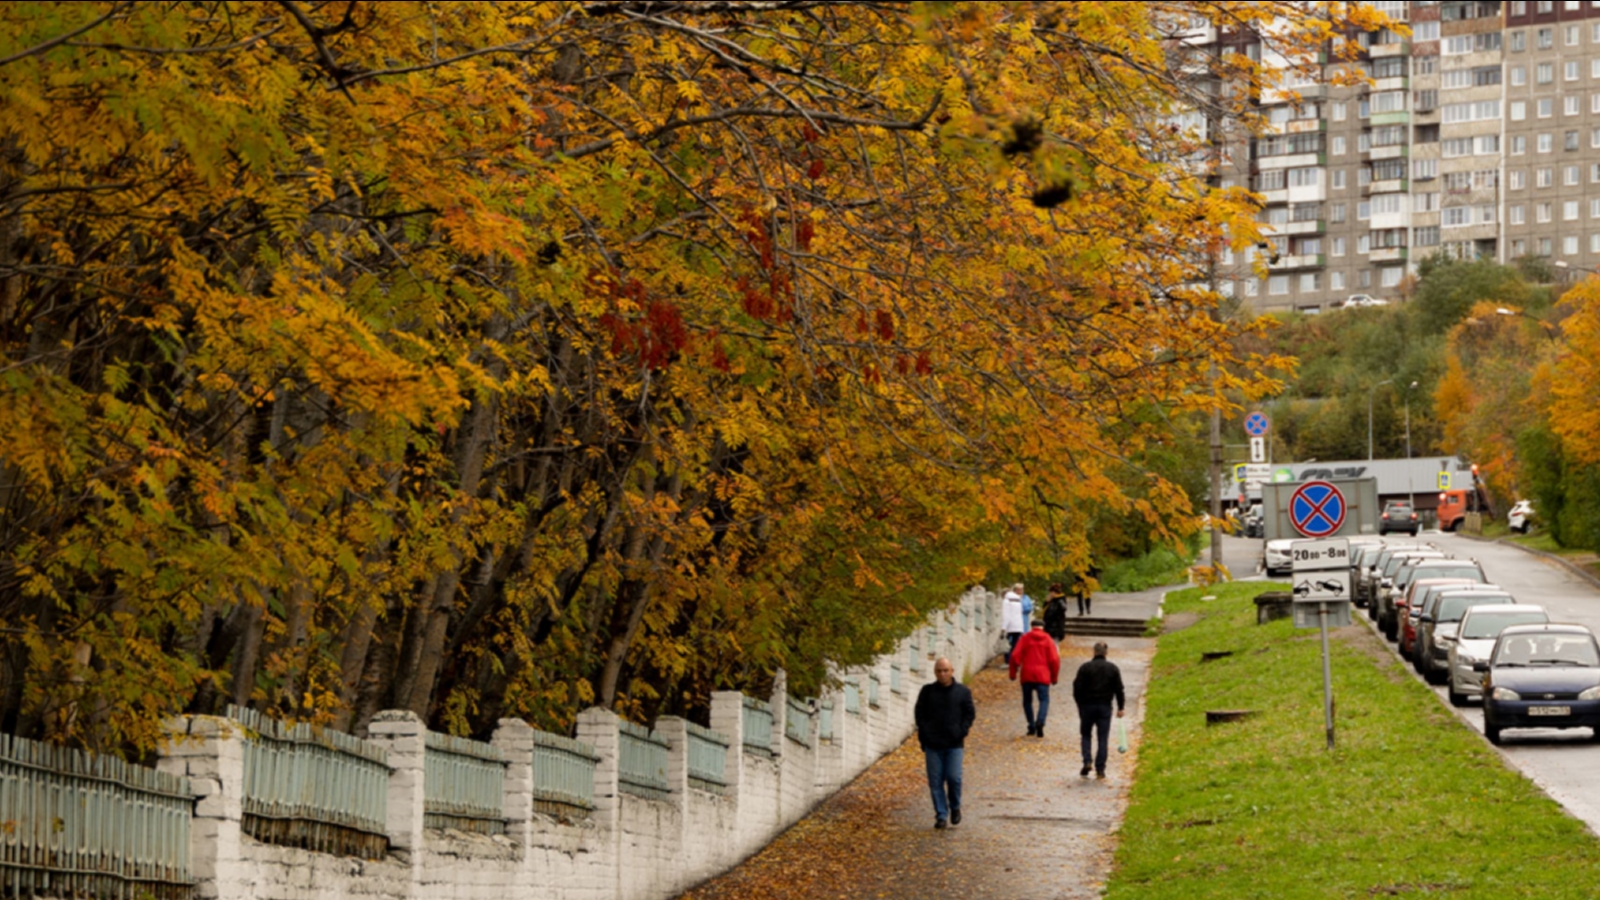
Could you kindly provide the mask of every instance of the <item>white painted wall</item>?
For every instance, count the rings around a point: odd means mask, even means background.
[[[841,673],[861,677],[861,713],[847,714],[843,690],[835,693],[833,740],[819,741],[816,716],[805,744],[784,736],[784,680],[779,678],[775,697],[773,754],[743,748],[741,694],[721,691],[712,697],[711,726],[730,741],[726,789],[720,794],[689,787],[682,720],[663,718],[656,728],[669,741],[668,794],[659,800],[622,792],[617,781],[618,720],[608,711],[593,707],[579,717],[578,737],[596,748],[595,809],[588,816],[543,812],[533,798],[532,729],[521,720],[503,720],[492,742],[511,760],[505,779],[506,835],[490,837],[423,828],[423,723],[408,713],[385,713],[371,724],[371,738],[387,746],[391,767],[387,857],[373,862],[263,843],[241,833],[244,731],[227,719],[182,716],[169,724],[174,737],[158,768],[190,778],[198,799],[192,831],[192,863],[199,898],[234,900],[654,900],[671,897],[738,864],[913,733],[912,708],[921,685],[932,680],[932,658],[948,655],[958,673],[978,670],[1002,648],[995,594],[975,587],[949,608],[956,628],[947,640],[944,612],[930,618],[937,641],[923,640],[921,672],[903,671],[903,693],[891,691],[890,661],[906,662],[904,644],[870,666]],[[882,681],[877,709],[868,704],[867,676],[875,671]],[[960,628],[959,609],[966,606],[971,628]]]

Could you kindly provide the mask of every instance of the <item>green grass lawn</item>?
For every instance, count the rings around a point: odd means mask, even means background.
[[[1166,614],[1197,613],[1199,622],[1161,637],[1148,689],[1138,772],[1106,896],[1113,898],[1364,898],[1376,896],[1475,898],[1600,898],[1600,842],[1497,755],[1401,666],[1364,625],[1334,631],[1331,636],[1338,747],[1326,750],[1319,639],[1316,630],[1296,631],[1287,620],[1256,627],[1253,596],[1276,585],[1253,583],[1210,587],[1215,601],[1202,601],[1199,588],[1169,594]],[[1246,721],[1206,727],[1206,709],[1260,709]],[[1202,651],[1234,650],[1232,657],[1201,663]],[[1587,746],[1562,750],[1592,756]]]

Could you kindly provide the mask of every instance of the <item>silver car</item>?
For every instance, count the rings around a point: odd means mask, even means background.
[[[1389,556],[1383,565],[1374,584],[1376,601],[1374,618],[1385,635],[1391,640],[1395,640],[1397,623],[1393,603],[1395,580],[1402,567],[1411,561],[1426,559],[1444,559],[1448,557],[1444,552],[1430,549],[1401,551]]]
[[[1548,614],[1542,606],[1527,604],[1495,604],[1470,607],[1462,617],[1455,642],[1449,648],[1448,665],[1449,669],[1448,698],[1452,706],[1463,706],[1469,698],[1482,696],[1481,672],[1474,667],[1488,661],[1496,640],[1503,629],[1512,625],[1549,623]]]

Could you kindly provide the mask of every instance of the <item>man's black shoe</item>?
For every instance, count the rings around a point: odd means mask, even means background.
[[[1043,737],[1043,725],[1037,725],[1034,730],[1034,736],[1039,738]]]
[[[1102,780],[1106,778],[1106,772],[1103,770],[1096,770],[1095,777]]]
[[[1027,729],[1027,736],[1034,736],[1036,732],[1036,728],[1034,725],[1030,724]]]
[[[954,826],[960,824],[962,820],[961,810],[957,808],[951,811],[950,820],[950,825]]]
[[[941,817],[936,819],[934,828],[941,831],[947,827],[947,820]]]
[[[1086,764],[1082,768],[1080,771],[1080,777],[1088,777],[1091,771],[1091,766]]]

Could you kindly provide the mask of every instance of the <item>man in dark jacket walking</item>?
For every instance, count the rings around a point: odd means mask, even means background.
[[[1105,642],[1097,642],[1093,647],[1094,658],[1079,667],[1073,685],[1073,696],[1079,710],[1083,765],[1079,775],[1087,778],[1091,769],[1091,760],[1097,778],[1105,778],[1108,759],[1108,745],[1112,714],[1112,700],[1116,707],[1115,716],[1121,719],[1124,715],[1125,699],[1124,688],[1119,668],[1105,659],[1109,648]],[[1097,731],[1099,743],[1098,750],[1091,758],[1091,735]]]
[[[936,681],[923,686],[915,704],[914,715],[920,745],[925,755],[927,777],[936,815],[935,828],[941,829],[961,822],[962,761],[964,741],[975,719],[975,708],[970,690],[954,680],[953,666],[947,658],[936,660],[934,671]]]

